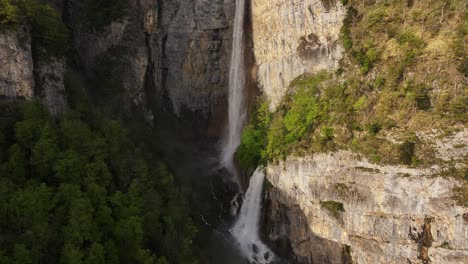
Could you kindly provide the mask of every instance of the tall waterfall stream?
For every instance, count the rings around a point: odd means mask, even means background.
[[[245,82],[244,37],[245,0],[237,0],[233,33],[233,45],[231,59],[229,79],[228,116],[228,128],[226,137],[224,138],[221,159],[222,165],[235,175],[234,159],[234,155],[240,143],[242,128],[245,118],[245,99],[244,90]],[[252,263],[263,264],[269,263],[273,260],[274,255],[260,239],[259,234],[259,227],[262,189],[265,176],[263,168],[259,167],[252,176],[237,220],[231,231],[231,233],[238,243],[242,254]]]

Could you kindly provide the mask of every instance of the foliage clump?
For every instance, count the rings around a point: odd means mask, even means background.
[[[267,132],[271,122],[272,116],[269,110],[269,106],[267,100],[258,100],[257,104],[252,113],[251,114],[251,119],[248,125],[244,128],[241,139],[241,143],[236,153],[236,157],[242,168],[255,168],[266,160],[266,153],[265,149],[267,142]]]
[[[33,39],[39,48],[44,48],[50,56],[60,56],[64,54],[68,47],[68,39],[69,35],[66,27],[62,21],[59,13],[51,6],[38,0],[20,0],[16,1],[10,0],[1,0],[0,5],[0,28],[14,29],[22,25],[26,25],[30,28]]]
[[[51,118],[48,111],[35,102],[28,102],[20,105],[4,104],[0,106],[0,220],[0,262],[6,263],[168,263],[167,259],[180,263],[194,263],[192,241],[197,231],[189,213],[186,196],[187,190],[177,187],[173,176],[166,166],[141,144],[134,142],[120,121],[106,118],[96,113],[85,119],[76,112],[70,112],[58,120]]]
[[[127,14],[127,10],[128,0],[85,0],[85,6],[86,20],[91,28],[97,31],[101,31],[113,21],[121,20]]]
[[[345,212],[345,210],[343,204],[339,202],[333,201],[320,201],[320,205],[331,213],[335,218],[339,217],[341,213]]]
[[[401,163],[408,165],[409,165],[412,163],[415,152],[415,148],[416,144],[414,142],[408,141],[406,141],[400,145],[399,148],[399,155]]]

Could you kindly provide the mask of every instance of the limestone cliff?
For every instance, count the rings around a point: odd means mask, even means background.
[[[48,109],[51,114],[56,116],[66,111],[67,107],[65,88],[64,80],[65,76],[66,66],[65,58],[57,58],[53,57],[46,60],[47,61],[36,60],[35,64],[36,88],[36,95]]]
[[[468,258],[468,221],[466,208],[455,205],[452,196],[452,187],[461,184],[452,179],[433,176],[434,170],[413,169],[396,166],[377,166],[347,151],[340,151],[335,153],[319,154],[312,157],[290,158],[276,165],[270,165],[267,170],[269,182],[274,186],[267,191],[272,203],[269,214],[273,217],[279,214],[285,215],[289,222],[278,222],[270,225],[268,233],[270,239],[278,241],[287,237],[299,263],[317,263],[316,254],[331,255],[334,251],[315,242],[317,236],[325,240],[349,246],[350,254],[355,263],[465,263]],[[333,211],[325,205],[328,200],[344,206],[342,210]],[[304,222],[299,225],[295,219],[298,210],[303,217]],[[339,258],[326,257],[331,261],[325,263],[343,263]]]
[[[91,80],[91,90],[103,89],[98,81],[105,80],[113,86],[121,86],[123,93],[119,98],[125,111],[142,110],[148,121],[153,122],[153,111],[159,112],[163,109],[176,114],[193,113],[204,119],[215,119],[221,124],[225,110],[225,97],[228,75],[231,44],[231,26],[234,13],[235,0],[218,0],[214,1],[198,0],[185,1],[143,0],[122,1],[123,5],[119,10],[122,14],[113,18],[92,17],[106,11],[90,9],[89,2],[70,0],[47,0],[62,17],[70,32],[70,45],[66,62],[63,57],[46,61],[33,54],[30,31],[27,27],[2,32],[0,38],[1,43],[0,52],[3,65],[1,73],[1,95],[8,98],[31,98],[36,95],[41,98],[54,114],[65,110],[64,86],[63,82],[67,67],[70,66]]]
[[[267,130],[264,153],[281,153],[280,157],[271,155],[268,167],[264,212],[265,237],[278,254],[295,263],[466,263],[468,259],[468,210],[461,200],[466,201],[466,155],[467,151],[466,104],[466,84],[463,65],[450,51],[439,49],[437,59],[432,55],[434,43],[463,43],[463,35],[447,35],[460,25],[456,6],[467,7],[460,1],[454,2],[451,15],[439,11],[443,3],[439,1],[312,1],[252,0],[253,41],[257,70],[257,81],[270,103],[270,110],[277,110]],[[314,83],[317,79],[307,78],[323,68],[334,73],[330,82],[317,87]],[[438,12],[435,20],[416,29],[416,18],[406,19],[417,12],[431,14]],[[308,113],[314,121],[304,126],[298,125]],[[296,87],[289,84],[300,75],[305,75]],[[406,152],[404,146],[409,146],[411,155],[406,161],[402,158]],[[417,45],[410,47],[406,38],[409,34]],[[300,102],[296,106],[293,101],[296,91]],[[454,47],[454,53],[463,54],[463,49]],[[400,56],[406,52],[411,53],[405,60]],[[376,141],[361,148],[371,138]],[[295,134],[296,130],[305,129],[305,133]],[[311,104],[314,111],[305,112]],[[431,31],[427,28],[432,26],[438,30]],[[418,86],[423,92],[414,91]],[[307,96],[299,93],[306,90]]]
[[[323,69],[332,69],[336,68],[343,49],[337,41],[346,11],[340,1],[332,1],[314,0],[310,1],[296,0],[291,1],[277,0],[252,0],[252,18],[254,53],[258,68],[257,73],[257,78],[259,85],[270,100],[272,110],[278,105],[285,94],[291,81],[302,74],[316,72]]]
[[[32,49],[33,42],[28,26],[22,26],[16,29],[8,29],[0,33],[0,62],[2,66],[0,68],[0,97],[11,99],[31,99],[35,97],[42,101],[53,115],[57,115],[64,112],[67,106],[66,102],[64,85],[65,63],[64,58],[48,57],[44,55],[33,54],[39,52]]]
[[[27,28],[21,28],[15,31],[6,30],[0,33],[0,97],[13,98],[24,98],[29,99],[34,96],[34,86],[33,63],[31,47],[31,38]]]
[[[220,111],[226,88],[231,34],[230,26],[233,15],[234,0],[207,1],[203,0],[180,1],[150,0],[130,1],[125,18],[113,22],[100,31],[90,30],[83,21],[85,20],[80,12],[83,8],[82,3],[78,1],[69,1],[68,11],[74,34],[74,44],[78,52],[82,64],[90,75],[104,65],[113,66],[112,75],[118,76],[128,97],[127,108],[134,106],[143,107],[147,112],[153,108],[165,107],[179,115],[185,110],[199,113],[205,118]]]
[[[214,1],[202,0],[193,1],[163,1],[160,17],[160,35],[157,42],[161,43],[160,64],[154,69],[161,74],[161,84],[172,104],[174,112],[178,114],[183,110],[199,111],[206,115],[218,111],[226,91],[228,75],[232,33],[230,27],[234,14],[234,0],[218,0]]]

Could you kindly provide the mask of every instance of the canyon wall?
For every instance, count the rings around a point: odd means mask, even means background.
[[[129,0],[123,16],[97,29],[90,24],[87,7],[83,1],[64,1],[52,0],[48,2],[62,13],[63,19],[70,30],[71,42],[68,59],[68,65],[73,65],[88,78],[100,80],[110,78],[121,85],[124,93],[122,106],[127,111],[142,110],[148,121],[153,121],[153,112],[164,109],[179,116],[184,113],[194,113],[204,119],[215,119],[221,123],[225,112],[227,85],[232,33],[231,29],[235,4],[235,0],[221,0],[211,1],[205,0],[177,1],[155,0]],[[0,59],[5,65],[0,72],[0,96],[7,98],[24,98],[29,99],[35,96],[42,98],[53,113],[63,112],[65,108],[64,89],[64,80],[67,64],[63,58],[55,58],[50,61],[40,61],[31,49],[32,41],[28,27],[1,32],[0,41]],[[92,90],[98,90],[102,87],[92,87]]]
[[[454,175],[441,175],[445,164],[431,168],[369,163],[361,154],[343,150],[333,152],[308,155],[303,157],[289,156],[282,162],[268,164],[263,222],[265,239],[270,241],[270,246],[280,255],[294,263],[465,263],[468,259],[468,212],[466,208],[458,205],[454,198],[454,188],[463,186],[463,182]],[[344,51],[338,40],[347,9],[338,1],[313,1],[252,0],[253,45],[257,66],[256,77],[259,85],[270,102],[270,109],[274,110],[281,103],[290,83],[298,76],[323,70],[336,70]],[[461,129],[454,137],[448,137],[440,131],[430,130],[427,135],[417,135],[421,138],[428,138],[435,144],[438,160],[452,160],[457,168],[463,168],[466,150],[466,130]]]
[[[185,108],[191,111],[199,111],[204,114],[215,113],[219,110],[220,104],[225,96],[227,89],[232,32],[231,28],[234,15],[234,0],[197,0],[195,1],[163,1],[161,16],[162,44],[162,60],[161,71],[163,87],[167,87],[166,92],[172,103],[174,112],[178,114]]]
[[[270,101],[270,108],[274,109],[280,102],[292,80],[305,73],[313,73],[323,69],[331,70],[337,67],[343,49],[338,42],[339,34],[346,11],[340,1],[313,0],[309,1],[299,0],[286,1],[282,0],[252,0],[252,20],[254,53],[257,65],[257,81]]]
[[[434,176],[434,169],[414,169],[401,166],[389,166],[372,164],[356,155],[346,151],[339,151],[334,153],[317,154],[312,157],[291,157],[278,164],[270,164],[267,169],[267,177],[272,186],[266,191],[271,203],[268,210],[273,222],[267,229],[269,239],[278,242],[286,237],[299,263],[322,263],[317,261],[317,254],[332,254],[334,250],[315,242],[317,236],[328,242],[346,245],[354,263],[465,263],[468,258],[468,211],[454,203],[452,189],[460,183],[449,177]],[[330,261],[323,263],[344,263],[335,253],[337,257],[329,256]],[[343,208],[329,208],[326,203],[342,204]],[[275,215],[283,215],[289,221],[283,221]],[[298,221],[298,210],[303,219]]]
[[[122,19],[111,23],[101,32],[89,31],[83,24],[81,15],[82,3],[72,0],[68,7],[74,34],[74,42],[84,68],[91,73],[103,65],[101,61],[108,62],[105,66],[113,65],[113,76],[119,76],[128,97],[127,108],[136,106],[145,109],[148,116],[150,108],[164,108],[179,115],[185,112],[199,113],[204,119],[223,113],[228,75],[229,61],[232,34],[231,27],[234,14],[234,0],[218,0],[214,1],[200,0],[183,1],[147,0],[137,1],[129,1],[128,14]]]

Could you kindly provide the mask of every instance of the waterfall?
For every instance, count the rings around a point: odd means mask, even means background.
[[[273,260],[274,256],[272,252],[268,248],[259,238],[259,227],[261,204],[262,189],[265,176],[263,168],[259,166],[251,177],[249,187],[246,193],[241,209],[239,217],[231,231],[232,234],[239,244],[242,254],[246,256],[251,263],[261,264],[265,264],[269,263]]]
[[[244,104],[245,69],[244,58],[244,32],[245,0],[237,0],[233,32],[233,44],[231,58],[229,77],[228,115],[228,128],[227,133],[223,141],[223,147],[221,155],[221,159],[222,165],[232,172],[235,172],[233,161],[235,152],[240,143],[240,139],[242,131],[243,122],[245,117]]]
[[[226,135],[223,141],[223,147],[221,155],[221,164],[236,176],[234,164],[234,154],[240,143],[242,128],[245,117],[244,91],[245,81],[244,42],[244,30],[245,0],[237,0],[234,22],[233,37],[233,43],[229,76],[228,117],[228,126]],[[262,242],[259,237],[259,228],[262,188],[265,175],[262,168],[257,168],[252,177],[242,205],[238,219],[231,231],[231,233],[238,243],[242,254],[249,259],[250,263],[263,264],[270,263],[274,257],[271,251]],[[235,206],[237,199],[237,195],[233,200]]]

